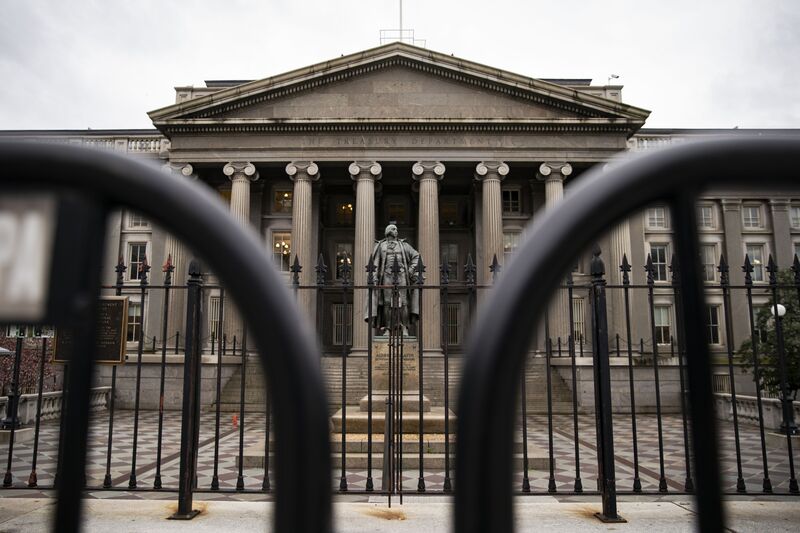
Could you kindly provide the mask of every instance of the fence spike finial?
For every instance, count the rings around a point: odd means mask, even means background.
[[[745,277],[745,285],[752,285],[752,275],[754,268],[750,260],[749,255],[745,254],[744,265],[743,263],[742,269],[744,273]]]
[[[295,253],[294,261],[290,267],[290,271],[292,274],[292,284],[296,286],[300,284],[299,276],[302,270],[302,266],[301,266],[299,261],[299,257]]]
[[[143,260],[139,266],[138,270],[140,274],[140,285],[144,287],[148,284],[148,274],[151,269],[150,264],[149,266],[148,262],[146,255]]]
[[[623,284],[630,284],[630,273],[632,268],[629,262],[626,254],[624,252],[622,260],[622,264],[619,267],[622,273],[622,280]]]
[[[324,261],[324,257],[321,252],[319,255],[317,264],[315,268],[316,274],[316,285],[321,286],[325,284],[325,279],[328,269]]]
[[[604,262],[601,257],[602,252],[600,246],[596,243],[592,251],[592,258],[590,264],[590,274],[594,277],[601,278],[605,273],[605,266]]]
[[[653,284],[655,279],[654,266],[652,260],[651,254],[648,252],[646,260],[645,270],[647,274],[647,284]]]
[[[468,286],[474,286],[476,282],[476,267],[470,252],[467,256],[467,261],[464,268],[465,274],[465,281]]]
[[[449,263],[447,255],[442,257],[440,268],[440,284],[445,285],[449,284],[449,278],[450,270]]]
[[[497,278],[502,269],[502,265],[499,262],[496,254],[494,254],[492,262],[489,268],[492,275],[492,282],[496,281]]]
[[[769,274],[769,282],[772,286],[777,284],[777,276],[778,268],[771,253],[768,258],[767,270]]]
[[[717,268],[720,274],[720,283],[723,285],[729,285],[729,267],[724,255],[725,254],[721,254],[719,264]]]

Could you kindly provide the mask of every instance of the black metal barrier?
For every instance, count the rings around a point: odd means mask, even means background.
[[[650,203],[661,201],[669,202],[674,220],[676,257],[681,267],[676,278],[680,289],[680,318],[684,331],[682,349],[692,357],[687,357],[687,383],[692,434],[705,436],[693,439],[695,485],[699,527],[703,532],[724,530],[717,434],[711,380],[711,369],[703,313],[705,308],[696,231],[695,198],[708,185],[751,185],[757,175],[759,188],[767,184],[797,187],[796,165],[800,157],[800,138],[783,136],[694,143],[636,158],[606,171],[593,170],[583,175],[558,207],[537,220],[481,311],[469,338],[459,397],[458,453],[456,457],[455,530],[461,532],[511,531],[513,527],[512,504],[512,455],[517,395],[524,362],[536,322],[543,317],[554,286],[559,286],[561,273],[569,270],[571,259],[592,244],[604,229]],[[601,483],[605,515],[617,512],[605,504],[614,484],[613,469]],[[603,390],[596,392],[598,401],[605,402]],[[603,287],[595,284],[595,296]],[[607,438],[599,428],[597,437]]]
[[[58,231],[69,236],[69,242],[56,242],[56,246],[68,246],[63,257],[69,257],[62,277],[67,282],[57,298],[50,299],[58,305],[54,326],[72,326],[75,352],[83,355],[70,360],[65,389],[66,414],[62,418],[70,436],[63,438],[56,482],[58,501],[53,530],[76,531],[80,525],[87,440],[89,392],[94,364],[94,316],[99,289],[105,222],[109,210],[118,206],[133,208],[151,218],[181,240],[204,259],[236,301],[243,318],[271,325],[252,331],[265,371],[270,377],[275,419],[276,485],[275,527],[277,531],[329,531],[331,526],[330,461],[326,405],[321,374],[312,339],[274,268],[265,267],[270,261],[257,236],[238,225],[210,192],[165,174],[152,166],[111,154],[64,146],[51,146],[22,143],[4,143],[0,145],[0,184],[5,192],[38,193],[53,192],[61,202]]]

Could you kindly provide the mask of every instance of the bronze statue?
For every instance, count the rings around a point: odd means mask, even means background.
[[[419,253],[403,239],[398,238],[398,231],[396,225],[390,223],[385,230],[385,238],[376,243],[370,261],[375,267],[375,284],[384,287],[373,291],[371,312],[368,308],[364,320],[371,321],[370,325],[378,330],[379,334],[385,334],[393,323],[391,316],[393,308],[397,312],[394,324],[396,328],[402,327],[404,334],[408,335],[408,327],[416,323],[419,316],[419,290],[416,285],[418,273]],[[399,290],[396,298],[393,302],[393,288],[385,288],[396,284]]]

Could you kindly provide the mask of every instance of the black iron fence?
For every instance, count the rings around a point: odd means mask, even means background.
[[[553,298],[552,309],[567,301],[560,325],[547,313],[532,344],[522,378],[514,459],[517,491],[524,494],[596,494],[598,471],[603,438],[593,417],[603,414],[614,426],[616,489],[623,493],[690,493],[695,490],[685,371],[691,354],[684,347],[680,287],[675,261],[660,272],[648,255],[642,284],[631,283],[632,267],[625,256],[618,268],[621,284],[608,284],[604,271],[570,273]],[[174,284],[170,257],[161,269],[160,283],[145,260],[132,282],[122,261],[116,266],[116,284],[103,287],[103,292],[130,297],[127,364],[100,368],[94,382],[105,387],[106,409],[93,414],[92,459],[84,480],[88,489],[178,491],[180,441],[175,439],[181,412],[188,409],[197,432],[191,452],[195,480],[182,491],[271,492],[272,435],[270,395],[257,363],[247,356],[255,352],[246,329],[268,325],[240,323],[223,287],[196,273],[183,284]],[[421,260],[405,284],[399,271],[390,272],[380,285],[373,266],[366,267],[366,285],[354,285],[349,261],[340,264],[334,276],[321,257],[315,267],[316,283],[300,285],[301,264],[295,259],[288,282],[296,296],[306,291],[315,295],[314,316],[322,364],[326,369],[334,465],[334,490],[345,492],[438,494],[452,492],[458,407],[452,399],[460,378],[461,346],[478,307],[479,294],[493,285],[478,283],[475,264],[469,256],[462,272],[453,277],[447,257],[442,260],[437,284],[430,283]],[[754,281],[755,266],[745,257],[742,285],[731,285],[729,267],[722,257],[707,283],[707,341],[716,355],[714,381],[718,413],[726,438],[722,457],[732,465],[723,486],[730,493],[797,494],[794,405],[800,362],[794,324],[800,324],[800,262],[781,273],[771,257]],[[32,441],[8,445],[4,488],[50,488],[55,482],[62,441],[56,410],[45,408],[42,397],[49,338],[40,339],[35,415],[24,426],[35,426]],[[396,330],[397,323],[386,324],[388,352],[379,363],[373,351],[379,331],[369,326],[363,354],[354,353],[353,323],[361,318],[373,324],[373,303],[384,290],[391,299],[401,291],[417,291],[420,304],[407,331]],[[23,342],[18,337],[4,427],[19,428],[18,372]],[[611,385],[608,403],[597,401],[597,370],[604,363]],[[191,289],[195,291],[193,327],[174,318],[188,315],[170,301],[188,302]],[[745,332],[736,331],[732,299],[745,301]],[[194,327],[198,356],[191,369],[183,354]],[[609,321],[622,328],[599,339],[590,324]],[[425,302],[434,294],[440,299],[438,321],[424,315]],[[495,259],[486,278],[493,282],[504,274]],[[426,336],[439,327],[439,346],[426,345]],[[593,346],[603,343],[607,362],[598,361]],[[354,309],[357,291],[364,291],[364,310]],[[455,315],[450,304],[454,298],[467,307]],[[43,450],[49,459],[43,476],[39,457]],[[324,309],[349,311],[346,318]],[[374,381],[381,372],[384,385],[376,388]],[[425,354],[410,363],[406,354]],[[785,341],[787,320],[792,337]],[[605,298],[596,296],[601,284]]]

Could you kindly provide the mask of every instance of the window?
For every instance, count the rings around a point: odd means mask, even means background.
[[[220,330],[219,323],[220,300],[219,296],[210,296],[208,316],[209,318],[209,334],[212,342],[217,341]]]
[[[716,246],[713,244],[703,244],[701,247],[701,262],[703,269],[703,280],[711,282],[716,281],[717,265],[717,259]]]
[[[272,212],[275,214],[292,214],[293,198],[293,191],[290,189],[283,188],[281,189],[275,189],[273,195],[273,201]]]
[[[746,253],[753,267],[752,278],[753,282],[760,282],[764,281],[764,244],[746,244]]]
[[[800,229],[800,206],[790,206],[790,223],[792,228],[796,229]]]
[[[508,264],[513,254],[517,248],[519,244],[520,236],[520,232],[504,232],[503,237],[503,256],[502,260],[504,265]]]
[[[143,272],[142,268],[146,261],[147,243],[143,242],[128,243],[128,280],[140,280]]]
[[[519,215],[521,212],[520,193],[520,189],[502,189],[502,204],[503,214],[510,215]]]
[[[719,311],[719,306],[711,305],[707,307],[707,343],[714,345],[720,345],[720,334]]]
[[[668,249],[668,244],[654,244],[650,244],[650,253],[653,266],[653,277],[654,281],[668,281],[667,257]]]
[[[574,343],[579,344],[585,340],[585,314],[584,299],[581,297],[573,297],[572,303],[574,338]]]
[[[347,345],[352,345],[352,304],[343,304],[339,303],[332,306],[333,324],[333,345],[340,346],[344,343]]]
[[[138,341],[139,337],[142,333],[142,307],[141,302],[136,302],[130,301],[128,307],[127,341],[130,342]]]
[[[139,213],[131,211],[127,211],[127,229],[144,229],[149,228],[149,222]]]
[[[353,247],[353,243],[336,243],[335,269],[334,276],[335,279],[342,279],[342,266],[346,264],[352,268]],[[353,276],[351,269],[350,280]]]
[[[335,221],[337,225],[350,226],[354,224],[354,210],[352,202],[346,201],[348,202],[338,202],[335,207]]]
[[[272,241],[272,247],[273,259],[281,272],[289,272],[291,264],[291,234],[288,232],[273,232]]]
[[[441,224],[444,226],[452,226],[461,225],[462,221],[459,212],[459,204],[458,200],[450,198],[448,199],[442,199],[440,203],[440,210]]]
[[[442,264],[447,264],[449,268],[449,272],[448,276],[450,281],[457,281],[459,277],[459,256],[458,245],[455,243],[442,243],[440,247],[441,249]]]
[[[713,206],[700,206],[698,209],[698,226],[703,229],[715,229]]]
[[[654,307],[654,318],[656,339],[655,339],[656,343],[662,345],[671,343],[671,321],[670,306],[658,305]]]
[[[406,202],[402,201],[389,201],[387,204],[387,208],[388,220],[392,221],[397,224],[403,225],[409,223],[408,216],[408,206]]]
[[[446,338],[448,345],[459,345],[461,341],[460,334],[460,303],[448,303],[446,311]]]
[[[647,227],[653,229],[667,229],[666,211],[666,207],[653,207],[647,209]]]
[[[744,229],[759,229],[763,228],[761,212],[761,205],[746,205],[742,207],[743,225]]]

